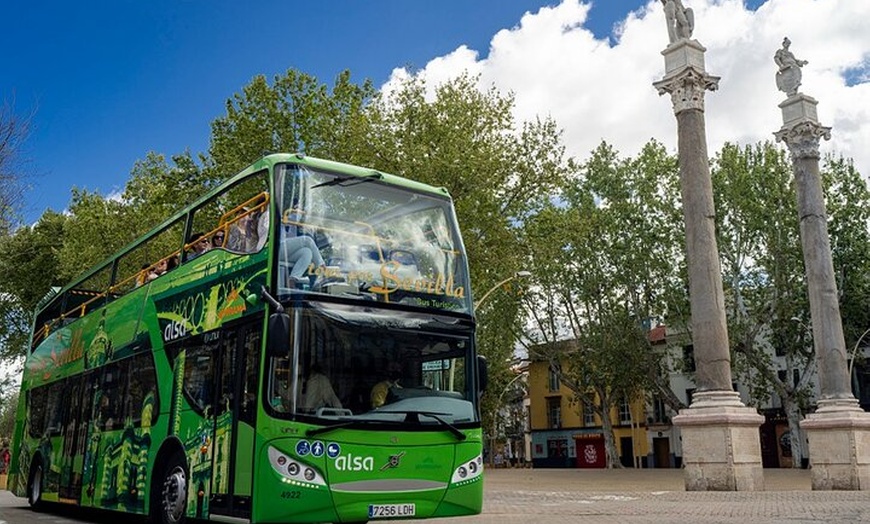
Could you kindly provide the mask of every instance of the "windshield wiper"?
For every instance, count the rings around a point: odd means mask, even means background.
[[[338,185],[342,185],[343,188],[373,180],[379,180],[383,178],[383,174],[376,172],[370,174],[362,177],[354,176],[336,177],[331,180],[313,185],[311,189],[328,186]],[[352,180],[356,180],[356,182],[351,184],[343,185],[346,181],[347,182]]]
[[[355,419],[353,420],[348,420],[333,424],[317,428],[308,429],[305,434],[310,437],[330,432],[339,429],[349,427],[356,425],[375,424],[400,424],[400,422],[380,419]]]
[[[383,410],[384,413],[393,413],[404,414],[408,416],[407,421],[414,421],[419,422],[419,417],[420,415],[432,418],[438,422],[443,427],[455,436],[458,440],[462,441],[466,439],[467,437],[462,431],[442,418],[440,416],[449,415],[448,413],[407,410]]]
[[[308,429],[306,432],[306,436],[311,437],[329,432],[338,429],[351,426],[361,421],[351,421],[349,422],[344,422],[321,427],[317,428]]]

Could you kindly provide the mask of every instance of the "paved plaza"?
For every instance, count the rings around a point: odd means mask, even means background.
[[[764,469],[765,492],[685,492],[683,484],[683,470],[664,470],[496,469],[485,471],[484,514],[474,517],[423,521],[431,524],[464,523],[499,524],[525,523],[544,524],[569,523],[683,523],[694,522],[732,524],[823,522],[827,523],[870,522],[870,492],[811,491],[810,470]]]
[[[812,491],[809,470],[764,469],[766,491],[760,492],[686,492],[683,488],[682,470],[670,470],[488,469],[485,474],[485,497],[483,515],[462,518],[403,521],[436,524],[466,524],[647,523],[712,523],[735,524],[776,523],[833,523],[870,522],[870,492]],[[0,491],[0,524],[61,524],[84,523],[115,524],[118,516],[102,514],[95,517],[79,514],[33,513],[28,510],[24,499],[13,497],[8,491]]]

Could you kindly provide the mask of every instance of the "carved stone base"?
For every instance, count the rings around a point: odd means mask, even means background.
[[[801,93],[799,93],[788,98],[778,105],[781,108],[784,127],[790,127],[798,123],[809,122],[818,123],[817,108],[818,101],[813,98]]]
[[[683,410],[673,419],[673,423],[681,429],[685,486],[687,491],[760,491],[764,488],[759,429],[764,419],[757,411],[742,404],[737,393],[728,391],[696,392],[691,407]]]
[[[683,39],[668,46],[662,53],[665,58],[665,77],[677,75],[687,68],[693,68],[701,72],[705,72],[705,65],[704,54],[707,49],[696,40]]]
[[[861,410],[854,399],[825,400],[819,401],[819,409],[814,413],[808,415],[800,424],[808,436],[813,490],[855,490],[870,491],[870,414]]]

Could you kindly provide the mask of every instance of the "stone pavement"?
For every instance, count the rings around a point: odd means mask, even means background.
[[[659,470],[487,469],[484,478],[484,509],[481,515],[460,518],[400,521],[404,523],[453,524],[517,524],[632,523],[698,523],[733,524],[835,523],[870,522],[870,492],[812,491],[809,470],[764,470],[766,492],[685,492],[681,470]],[[115,524],[119,521],[117,515],[108,514],[94,518],[84,515],[71,516],[33,513],[26,509],[26,501],[0,490],[0,524],[78,523],[91,522]]]
[[[681,470],[487,469],[485,473],[483,514],[473,517],[412,521],[434,524],[506,524],[523,523],[548,524],[586,522],[593,523],[675,523],[694,522],[731,524],[823,522],[827,523],[870,522],[870,492],[811,491],[810,470],[764,469],[765,492],[685,492]]]

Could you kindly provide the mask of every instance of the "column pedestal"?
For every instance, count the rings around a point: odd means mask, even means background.
[[[813,490],[870,490],[870,414],[859,409],[857,399],[845,399],[821,400],[817,412],[808,415],[800,424],[808,436]]]
[[[736,392],[713,391],[696,393],[691,406],[683,410],[673,419],[673,423],[680,428],[682,441],[685,487],[687,491],[760,491],[764,489],[759,430],[764,418],[755,409],[743,405]]]

